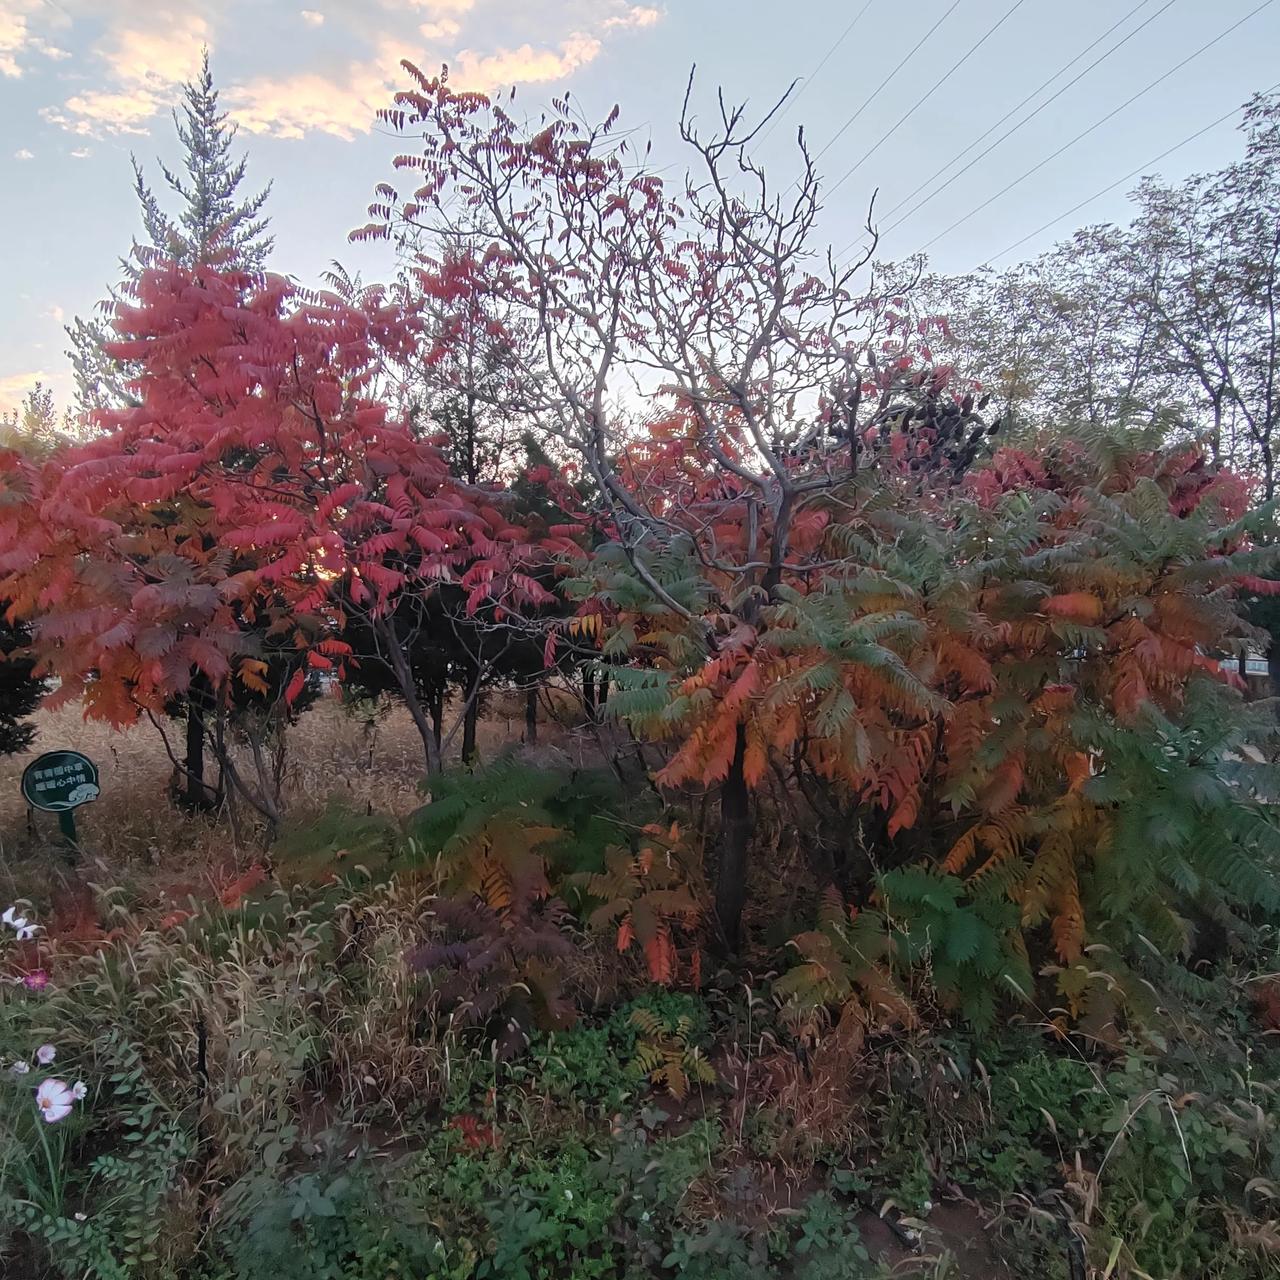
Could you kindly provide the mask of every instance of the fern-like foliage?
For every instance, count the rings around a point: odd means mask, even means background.
[[[1093,994],[1132,991],[1156,965],[1181,966],[1209,920],[1230,942],[1260,914],[1280,914],[1280,830],[1270,758],[1277,726],[1271,709],[1253,715],[1236,691],[1224,660],[1265,638],[1241,613],[1240,601],[1272,590],[1280,551],[1272,506],[1249,510],[1246,486],[1188,446],[1161,451],[1149,439],[1121,432],[1061,441],[1034,455],[1003,450],[956,485],[930,489],[886,473],[832,485],[804,503],[769,576],[741,566],[767,564],[778,512],[762,512],[721,476],[713,493],[680,461],[679,482],[700,498],[696,527],[665,506],[677,528],[714,528],[714,552],[703,557],[701,594],[685,582],[678,612],[645,585],[634,559],[616,551],[597,579],[608,600],[611,654],[623,673],[612,712],[667,751],[656,780],[671,787],[712,788],[732,778],[755,790],[782,779],[812,803],[838,876],[864,909],[880,898],[895,963],[928,970],[943,1001],[981,1024],[993,1021],[1001,999],[1030,991],[1030,973],[1053,967],[1070,1016],[1086,1016]],[[784,980],[784,995],[830,1010],[847,1008],[875,946],[850,943],[848,919],[796,938],[803,964]],[[690,569],[678,534],[649,560],[672,586]]]
[[[562,992],[562,967],[575,951],[566,910],[557,899],[523,900],[501,911],[482,901],[445,898],[439,902],[436,913],[442,936],[418,948],[410,958],[413,967],[431,974],[431,998],[459,1029],[481,1028],[503,1058],[525,1048],[531,1029],[554,1030],[570,1027],[576,1019],[575,1009]]]
[[[838,890],[830,885],[821,896],[816,929],[799,934],[790,943],[801,959],[774,983],[774,992],[788,1002],[803,1035],[814,1036],[825,1024],[833,1021],[848,1052],[856,1054],[869,1030],[882,1026],[909,1026],[915,1022],[915,1010],[891,973],[894,940],[883,916],[874,911],[849,908]]]
[[[654,1087],[663,1089],[677,1100],[683,1100],[695,1085],[714,1085],[719,1078],[696,1041],[693,1020],[688,1014],[665,1016],[650,1008],[641,1007],[634,1010],[630,1017],[630,1024],[638,1033],[631,1069],[649,1081]]]
[[[566,896],[591,913],[594,925],[612,918],[622,951],[637,941],[656,981],[673,981],[679,964],[676,930],[696,923],[698,904],[683,879],[686,862],[678,856],[679,829],[653,830],[645,847],[633,854],[617,843],[626,836],[619,815],[626,809],[614,778],[604,773],[538,767],[507,757],[482,770],[462,772],[433,781],[433,801],[413,814],[408,823],[414,859],[435,876],[441,893],[435,914],[439,935],[414,953],[413,964],[432,975],[432,998],[461,1027],[483,1027],[505,1054],[520,1048],[532,1028],[553,1029],[570,1025],[575,1014],[562,989],[565,964],[574,954],[579,935]]]
[[[638,851],[616,846],[606,853],[604,871],[576,876],[573,881],[588,899],[598,902],[587,919],[593,927],[616,930],[616,944],[619,954],[638,947],[643,954],[649,977],[655,982],[672,986],[681,972],[680,943],[688,940],[688,970],[695,987],[700,980],[701,967],[700,952],[692,938],[701,918],[705,893],[701,887],[700,860],[684,839],[678,825],[646,827]]]

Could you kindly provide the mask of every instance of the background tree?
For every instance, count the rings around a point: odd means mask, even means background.
[[[1280,96],[1256,96],[1244,110],[1245,157],[1220,170],[1191,176],[1175,186],[1146,178],[1133,195],[1135,214],[1128,226],[1087,227],[1045,255],[1000,271],[985,270],[958,277],[925,276],[910,302],[916,314],[946,314],[951,342],[938,344],[948,359],[998,397],[1012,432],[1069,432],[1079,426],[1156,426],[1168,439],[1203,434],[1215,460],[1256,476],[1262,497],[1276,493],[1277,349],[1276,303],[1280,238]]]
[[[1131,284],[1125,300],[1138,325],[1151,328],[1158,343],[1157,357],[1166,371],[1197,392],[1197,420],[1207,428],[1215,457],[1257,474],[1264,498],[1276,496],[1275,431],[1280,415],[1280,349],[1277,324],[1277,293],[1280,288],[1280,97],[1256,97],[1245,111],[1246,157],[1215,173],[1191,176],[1175,188],[1148,179],[1137,191],[1138,215],[1127,232],[1117,237],[1108,257],[1126,271]]]
[[[243,196],[240,189],[246,177],[247,158],[234,158],[233,146],[237,131],[220,107],[206,48],[197,78],[184,84],[181,110],[172,112],[182,151],[182,164],[178,173],[160,165],[165,184],[177,201],[176,215],[166,212],[135,157],[132,162],[144,236],[121,263],[124,278],[98,310],[109,314],[122,298],[132,297],[143,265],[166,259],[191,267],[211,265],[254,272],[263,270],[272,244],[263,210],[270,193],[270,184],[254,196]],[[114,338],[103,320],[76,318],[67,331],[73,345],[68,354],[75,369],[79,408],[82,412],[129,403],[130,366],[107,355],[104,346]]]
[[[331,295],[301,295],[285,281],[205,268],[191,272],[172,264],[143,273],[139,308],[121,308],[112,356],[138,362],[138,406],[100,415],[101,436],[38,467],[6,454],[7,503],[0,505],[0,587],[14,602],[15,616],[35,618],[35,648],[62,680],[60,700],[83,696],[89,715],[123,724],[160,711],[200,673],[213,689],[220,724],[226,721],[235,682],[265,696],[271,643],[293,654],[282,702],[290,707],[306,685],[305,670],[330,669],[349,651],[340,638],[339,600],[352,600],[380,625],[406,593],[430,596],[443,583],[457,583],[472,612],[490,601],[513,614],[547,595],[524,569],[556,548],[531,548],[524,530],[509,523],[500,494],[476,492],[451,477],[442,453],[361,393],[389,357],[404,359],[418,328],[402,308],[370,293],[357,310]],[[214,744],[229,781],[272,824],[278,817],[266,764],[253,752],[259,786],[245,785],[220,734]],[[430,721],[407,691],[429,762],[435,750]]]
[[[34,726],[24,722],[36,711],[47,687],[46,682],[34,675],[34,661],[25,653],[31,639],[29,629],[23,625],[9,622],[0,614],[0,755],[23,751],[30,745],[35,733]]]
[[[936,413],[923,431],[900,409],[896,444],[887,412],[924,336],[884,291],[854,292],[855,271],[820,263],[813,241],[820,183],[806,153],[795,189],[775,194],[746,152],[755,134],[739,112],[724,107],[714,135],[700,133],[687,110],[681,128],[697,167],[677,196],[613,135],[617,112],[597,126],[584,125],[559,101],[549,119],[525,125],[496,105],[415,72],[416,85],[385,118],[396,127],[425,137],[424,153],[397,161],[418,183],[407,201],[382,188],[366,235],[392,236],[417,247],[416,282],[429,300],[474,293],[519,332],[525,327],[539,335],[537,344],[507,343],[517,375],[504,380],[504,410],[560,450],[572,452],[601,501],[610,549],[659,611],[685,621],[687,652],[715,666],[725,643],[758,632],[762,606],[772,602],[786,575],[823,555],[814,532],[821,500],[882,450],[920,452],[903,465],[958,464],[968,445],[970,403],[946,420],[943,440]],[[702,781],[721,786],[717,911],[730,946],[737,943],[751,829],[747,791],[760,770],[742,715],[706,763]],[[656,428],[634,409],[633,389],[657,384],[676,413]],[[732,500],[741,517],[717,520],[716,498]],[[679,563],[685,574],[673,587],[658,568]],[[846,442],[838,454],[823,447],[834,429]]]
[[[182,106],[172,114],[183,157],[178,172],[161,165],[165,185],[176,203],[176,212],[170,215],[147,181],[141,165],[133,158],[134,181],[145,237],[121,263],[125,278],[99,310],[109,313],[135,294],[145,264],[169,261],[191,269],[215,267],[254,273],[262,271],[272,245],[263,211],[271,185],[251,197],[240,194],[247,170],[247,158],[234,158],[233,146],[237,130],[220,107],[206,48],[197,78],[184,84]],[[137,392],[133,384],[140,371],[133,362],[112,356],[108,350],[115,336],[104,320],[76,318],[68,331],[81,411],[117,407],[136,402]],[[190,685],[172,707],[173,714],[185,717],[185,740],[180,771],[181,797],[190,808],[206,808],[217,800],[217,792],[206,784],[205,748],[208,729],[206,721],[213,708],[212,691],[205,676],[197,670]]]

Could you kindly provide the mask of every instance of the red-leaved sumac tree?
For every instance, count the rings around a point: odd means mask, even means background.
[[[99,437],[36,464],[3,455],[4,499],[0,509],[0,591],[15,618],[31,618],[40,666],[60,678],[59,701],[83,697],[87,714],[121,725],[156,711],[200,676],[225,696],[232,679],[267,694],[263,644],[298,655],[279,699],[287,707],[300,693],[309,670],[330,668],[347,660],[343,611],[359,610],[386,641],[386,655],[419,730],[428,769],[440,767],[436,741],[389,621],[400,599],[455,586],[461,610],[517,611],[550,598],[534,574],[572,542],[513,524],[501,492],[457,480],[437,445],[390,417],[376,387],[389,362],[405,360],[423,333],[420,318],[372,290],[354,302],[301,292],[282,278],[166,265],[143,274],[135,306],[118,308],[112,357],[132,363],[137,406],[98,415]],[[279,812],[264,778],[247,787],[221,742],[215,745],[231,782],[273,823]]]
[[[668,185],[616,130],[617,111],[596,127],[583,125],[564,100],[537,123],[517,120],[503,103],[451,90],[445,77],[432,79],[409,67],[415,84],[384,117],[390,125],[423,139],[423,150],[395,161],[414,188],[405,195],[383,185],[360,237],[394,237],[414,254],[409,273],[425,315],[457,315],[461,293],[494,322],[468,342],[487,341],[506,376],[489,384],[508,414],[522,418],[558,451],[572,455],[595,492],[612,547],[647,594],[672,616],[694,624],[691,644],[714,662],[739,627],[752,628],[788,573],[824,562],[813,514],[814,498],[890,456],[914,474],[955,478],[975,458],[987,429],[965,402],[941,396],[947,373],[928,367],[930,322],[907,324],[890,279],[854,289],[861,262],[840,268],[814,251],[820,183],[801,142],[801,174],[792,187],[775,192],[748,154],[754,134],[740,113],[724,107],[711,135],[701,132],[686,108],[681,127],[695,167],[683,184]],[[720,785],[721,830],[716,887],[719,919],[731,944],[737,941],[750,832],[747,791],[758,772],[744,717],[709,763],[702,781]],[[656,563],[687,548],[700,572],[724,579],[713,615],[663,581]],[[662,440],[669,464],[685,451],[688,467],[653,472],[652,450]],[[717,496],[739,505],[724,523],[708,511]],[[661,425],[672,413],[681,425],[673,436]],[[439,359],[445,379],[460,361]],[[691,497],[700,514],[685,519]]]
[[[501,321],[485,334],[507,373],[492,394],[579,463],[595,492],[600,542],[577,586],[585,598],[576,633],[600,634],[619,687],[610,708],[668,752],[656,778],[669,789],[716,789],[721,817],[713,892],[724,942],[741,945],[754,793],[768,788],[819,877],[839,883],[866,919],[920,925],[897,950],[946,938],[930,959],[942,989],[988,1018],[1003,982],[1028,994],[1032,962],[1055,959],[1070,1000],[1094,989],[1085,948],[1109,941],[1126,956],[1143,928],[1176,951],[1188,938],[1182,911],[1266,900],[1280,848],[1264,814],[1271,797],[1237,757],[1246,733],[1218,659],[1250,638],[1233,599],[1272,559],[1259,544],[1269,513],[1244,516],[1245,486],[1208,466],[1194,448],[1165,455],[1140,442],[1103,437],[1034,455],[990,454],[992,425],[929,349],[938,322],[909,318],[908,281],[858,276],[815,251],[821,185],[800,139],[800,177],[774,189],[750,155],[754,129],[723,103],[710,133],[682,114],[693,169],[682,183],[661,177],[610,117],[590,127],[562,100],[536,122],[407,67],[414,82],[384,119],[422,144],[395,162],[408,191],[382,186],[361,236],[395,238],[412,255],[409,269],[424,315],[457,308],[460,293]],[[808,966],[795,994],[855,990],[846,935],[828,910],[824,930],[797,941]]]

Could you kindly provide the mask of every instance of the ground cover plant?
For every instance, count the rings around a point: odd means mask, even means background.
[[[1200,440],[1120,419],[1006,444],[985,396],[933,352],[946,324],[914,313],[907,280],[834,267],[813,245],[821,183],[806,153],[795,188],[776,194],[750,157],[753,126],[726,104],[712,129],[682,118],[694,170],[675,184],[638,162],[613,116],[592,126],[563,100],[536,121],[411,68],[386,125],[411,140],[358,235],[395,239],[404,271],[392,288],[364,287],[337,271],[320,293],[261,270],[257,198],[235,239],[158,240],[128,280],[96,352],[111,373],[79,439],[0,451],[0,593],[16,657],[14,724],[52,687],[13,745],[93,744],[105,786],[71,847],[6,797],[0,958],[0,1250],[12,1276],[560,1278],[942,1275],[1261,1278],[1280,1258],[1280,845],[1273,705],[1248,699],[1231,663],[1264,637],[1254,619],[1277,579],[1274,508]],[[207,68],[184,128],[218,128]]]

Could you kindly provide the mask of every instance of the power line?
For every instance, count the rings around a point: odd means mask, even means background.
[[[993,195],[920,247],[922,252],[981,211],[1124,110],[1229,35],[1246,22],[1271,5],[1275,0],[1264,0],[1256,7],[1169,70],[1033,166]]]
[[[1104,61],[1110,57],[1158,18],[1177,1],[1165,0],[1164,4],[1118,41],[1102,53],[1092,62],[1038,106],[1030,113],[1002,135],[934,190],[923,200],[914,206],[887,229],[891,230],[934,199],[944,190],[993,150],[1022,128]],[[885,215],[888,216],[907,201],[903,200]],[[1114,30],[1114,25],[1107,34]],[[1131,14],[1137,10],[1130,10]],[[1136,7],[1141,8],[1142,3]],[[1144,5],[1148,0],[1143,0]]]
[[[1016,11],[1022,7],[1026,0],[1015,0],[1015,2],[949,70],[906,112],[832,185],[827,188],[825,194],[829,197],[881,147],[898,129],[904,123],[958,71]]]
[[[1132,8],[1081,51],[1033,90],[958,154],[947,161],[888,210],[884,216],[891,216],[971,151],[992,133],[1057,80],[1150,2],[1152,0],[1139,0]],[[1106,51],[1059,91],[1012,129],[1008,131],[966,166],[966,170],[979,160],[1085,75],[1167,9],[1175,0],[1167,0],[1160,10],[1145,21],[1121,41]],[[891,226],[890,231],[944,189],[940,187]],[[859,237],[844,247],[838,256],[842,258],[864,241]],[[961,170],[947,181],[952,182],[965,170]]]
[[[871,6],[873,0],[866,0],[862,7],[847,25],[839,37],[813,69],[801,82],[795,94],[781,105],[756,142],[763,142],[773,130],[786,112],[800,97],[851,33],[863,16]]]
[[[950,6],[935,22],[845,122],[813,158],[815,162],[848,130],[885,87],[954,11],[962,0],[953,0]]]
[[[989,256],[981,265],[989,266],[996,260],[1005,256],[1066,218],[1072,215],[1136,176],[1150,171],[1153,166],[1239,113],[1239,108],[1235,107],[1167,149],[1048,221],[995,254]],[[1280,81],[1263,92],[1269,94],[1280,88]]]

